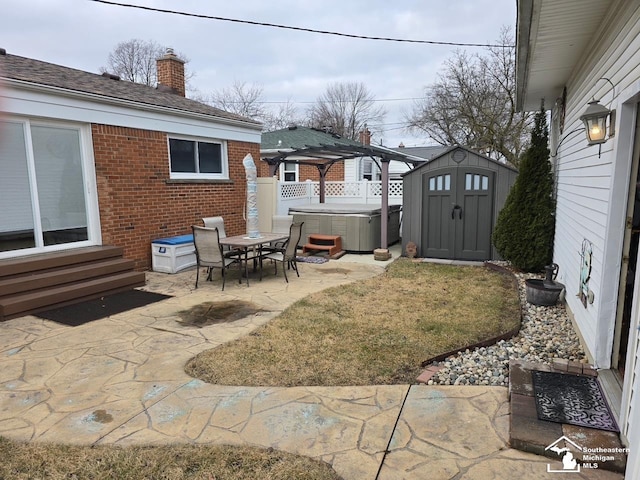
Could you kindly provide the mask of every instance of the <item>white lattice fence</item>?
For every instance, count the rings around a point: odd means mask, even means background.
[[[389,183],[389,198],[402,198],[403,190],[403,184],[402,180],[390,180]],[[378,181],[374,181],[372,182],[367,182],[367,197],[381,197],[382,193],[382,182]]]
[[[397,197],[402,198],[403,194],[403,181],[401,180],[397,180],[393,181],[389,181],[389,196],[392,197]]]
[[[367,182],[367,197],[380,197],[382,192],[382,189],[381,182],[376,181],[374,182]]]
[[[377,203],[381,201],[382,186],[380,181],[362,181],[360,182],[325,182],[325,189],[326,201],[332,203]],[[278,187],[279,195],[277,211],[282,215],[287,214],[289,207],[314,203],[319,203],[319,182],[305,181],[306,182],[279,182]],[[389,199],[391,203],[400,204],[402,200],[402,180],[391,180],[389,184]]]
[[[326,182],[325,187],[325,193],[327,196],[346,197],[354,197],[361,196],[361,182]]]
[[[303,198],[309,196],[307,182],[279,182],[279,186],[280,198],[283,199]]]

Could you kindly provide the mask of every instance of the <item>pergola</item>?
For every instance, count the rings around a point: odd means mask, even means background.
[[[325,203],[325,179],[330,168],[336,163],[355,158],[369,157],[377,164],[381,171],[381,249],[387,249],[389,172],[389,161],[394,160],[413,165],[424,163],[425,159],[401,153],[382,146],[367,145],[328,134],[323,134],[331,140],[327,143],[307,144],[301,147],[287,147],[271,149],[262,149],[261,159],[269,164],[269,175],[274,176],[283,162],[315,166],[319,173],[319,203]]]

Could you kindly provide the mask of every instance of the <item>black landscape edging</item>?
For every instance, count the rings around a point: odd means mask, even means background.
[[[425,367],[433,363],[442,361],[449,357],[465,351],[488,346],[493,345],[500,341],[510,339],[516,336],[519,332],[521,328],[523,315],[522,310],[522,305],[520,299],[518,280],[512,271],[501,266],[485,261],[484,266],[499,273],[511,276],[518,298],[520,314],[518,325],[513,329],[503,334],[457,349],[429,358],[421,363],[421,367]]]

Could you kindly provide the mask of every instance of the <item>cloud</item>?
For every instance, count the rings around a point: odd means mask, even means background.
[[[107,64],[107,56],[117,43],[135,38],[152,40],[186,54],[190,58],[189,68],[196,74],[191,83],[203,95],[229,86],[236,80],[263,85],[266,101],[314,101],[331,82],[341,81],[362,81],[379,99],[408,98],[422,95],[423,87],[432,82],[443,61],[451,55],[453,47],[353,39],[303,32],[178,16],[106,5],[84,0],[4,0],[2,46],[10,53],[95,72]],[[496,41],[501,25],[515,25],[515,2],[511,0],[477,0],[461,2],[446,0],[391,2],[380,0],[325,1],[317,2],[246,0],[239,2],[204,2],[196,0],[129,0],[136,4],[203,14],[282,24],[363,35],[476,43]],[[406,145],[425,144],[429,139],[411,137],[398,130],[391,130],[384,135],[390,146],[403,141]],[[395,123],[401,121],[400,111],[409,101],[384,102],[389,113],[384,122]]]

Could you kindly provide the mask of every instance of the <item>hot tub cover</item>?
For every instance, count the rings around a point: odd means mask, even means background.
[[[369,204],[349,204],[325,203],[323,204],[314,204],[298,206],[289,208],[289,214],[300,213],[340,214],[346,215],[350,214],[369,215],[381,215],[381,206]],[[389,205],[388,208],[389,213],[401,210],[401,205]]]

